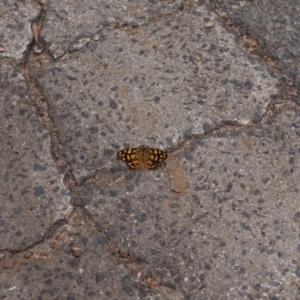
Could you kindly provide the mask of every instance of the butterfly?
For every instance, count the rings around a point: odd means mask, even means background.
[[[117,152],[117,156],[123,161],[127,163],[129,169],[134,170],[138,170],[143,166],[147,169],[149,170],[154,169],[163,161],[168,157],[167,153],[159,149],[155,148],[151,148],[142,146],[142,147],[131,148],[127,148]]]

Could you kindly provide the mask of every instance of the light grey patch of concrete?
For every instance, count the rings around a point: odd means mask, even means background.
[[[1,115],[0,138],[0,169],[1,183],[0,200],[1,204],[0,217],[0,240],[1,250],[21,250],[42,240],[45,233],[55,222],[65,219],[69,214],[71,210],[69,193],[63,184],[63,175],[59,174],[50,153],[50,138],[35,110],[32,106],[28,97],[24,78],[22,74],[12,67],[3,65],[0,69],[0,111]]]
[[[71,52],[80,50],[82,48],[87,44],[90,42],[90,38],[85,37],[81,37],[75,40],[70,43],[66,40],[63,40],[58,43],[54,43],[49,46],[49,51],[54,58],[59,58],[63,56],[67,51]]]
[[[78,43],[77,40],[82,38],[82,36],[91,37],[106,26],[111,26],[115,27],[126,25],[133,27],[138,27],[151,19],[165,14],[169,14],[181,8],[183,2],[177,0],[173,1],[169,0],[165,1],[151,1],[143,0],[138,2],[133,2],[128,0],[114,1],[100,1],[92,0],[74,3],[76,2],[68,0],[64,1],[50,1],[48,5],[48,11],[44,26],[41,33],[44,39],[51,44],[50,52],[53,57],[59,57],[66,52],[65,44],[69,44]]]
[[[242,2],[211,0],[210,4],[213,8],[218,10],[219,14],[229,19],[233,26],[244,36],[251,39],[247,41],[250,45],[254,43],[259,47],[259,51],[266,57],[272,57],[272,65],[294,81],[298,89],[300,85],[300,53],[299,49],[300,39],[299,25],[300,21],[300,6],[295,4],[294,0],[287,0],[283,3],[277,0],[268,2],[258,1],[253,6],[253,2],[247,1]],[[300,94],[296,94],[291,98],[300,106]]]
[[[1,32],[0,41],[0,47],[4,49],[4,51],[0,53],[0,57],[10,57],[18,59],[21,59],[28,46],[32,41],[33,38],[31,28],[31,22],[37,17],[41,10],[41,6],[37,4],[37,1],[28,1],[24,2],[16,1],[1,1],[0,6],[0,10],[1,14],[0,23]]]
[[[300,213],[299,205],[300,153],[300,112],[287,112],[254,128],[241,130],[226,136],[209,138],[192,143],[186,151],[180,150],[172,155],[181,163],[188,180],[188,191],[180,195],[170,192],[164,170],[135,172],[129,171],[123,179],[113,186],[88,183],[81,188],[83,202],[110,239],[119,246],[121,251],[128,252],[132,257],[148,263],[144,271],[159,279],[162,284],[182,293],[191,299],[222,299],[243,299],[255,294],[257,298],[267,297],[271,299],[277,295],[287,299],[297,299],[298,288],[295,284],[299,275],[299,256],[300,242],[299,235]],[[190,159],[189,151],[194,156]]]
[[[77,234],[68,244],[66,243],[48,257],[38,258],[32,258],[22,262],[17,271],[10,276],[0,289],[0,297],[8,299],[98,299],[144,299],[148,300],[161,299],[173,299],[164,297],[147,286],[125,267],[122,260],[111,256],[110,252],[107,251],[107,246],[99,233],[93,230],[86,233],[83,231]],[[80,249],[80,256],[74,254],[74,248]]]
[[[144,145],[161,148],[172,147],[179,139],[206,132],[219,126],[225,121],[247,124],[260,119],[277,90],[277,78],[257,59],[236,43],[235,35],[225,31],[216,19],[215,15],[204,6],[195,6],[187,11],[155,20],[142,27],[131,30],[102,30],[98,41],[93,41],[81,51],[67,55],[60,60],[40,70],[38,83],[49,100],[50,112],[59,130],[59,134],[69,162],[78,181],[92,174],[97,168],[112,168],[116,166],[115,155],[116,151],[129,145],[133,146]],[[206,22],[212,22],[215,26],[206,28]]]
[[[67,52],[69,45],[68,41],[64,40],[59,43],[60,44],[54,43],[52,43],[49,47],[49,51],[53,57],[53,58],[57,58],[61,57]]]
[[[90,42],[90,39],[88,38],[83,38],[78,40],[77,40],[72,43],[69,47],[70,48],[68,48],[70,52],[77,51],[84,47],[86,44]]]

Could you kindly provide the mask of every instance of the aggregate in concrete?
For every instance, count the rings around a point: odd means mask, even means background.
[[[36,4],[36,1],[0,1],[0,10],[1,18],[0,22],[1,26],[0,45],[1,49],[0,53],[0,57],[5,57],[17,59],[22,59],[27,49],[33,40],[32,35],[31,26],[33,21],[37,18],[40,11],[40,6]]]
[[[278,1],[269,0],[257,1],[227,1],[211,0],[210,4],[219,11],[220,15],[227,16],[232,24],[234,24],[237,30],[248,39],[250,45],[261,50],[265,57],[269,59],[274,66],[276,68],[286,75],[291,78],[298,88],[300,84],[299,69],[300,56],[299,47],[300,40],[299,36],[300,22],[300,9],[299,2],[294,0]],[[300,104],[300,95],[298,93],[292,97],[294,101]]]
[[[296,8],[290,0],[283,5],[281,1],[139,1],[52,1],[40,0],[19,2],[2,1],[0,24],[6,29],[1,33],[0,48],[0,137],[1,141],[0,158],[2,185],[0,197],[0,299],[179,299],[299,299],[300,291],[299,235],[300,219],[299,198],[300,115],[297,103],[297,75],[292,76],[286,52],[277,52],[297,40]],[[159,148],[168,152],[168,159],[152,171],[145,170],[131,171],[115,154],[122,148],[143,145]],[[277,41],[273,43],[256,45],[257,36]],[[244,22],[249,25],[246,40],[241,35]],[[286,28],[293,38],[282,30],[282,24],[290,24]],[[279,58],[272,63],[270,53]],[[284,58],[278,73],[280,56]]]
[[[11,274],[11,282],[5,284],[2,290],[2,299],[18,299],[82,299],[86,298],[93,299],[162,299],[158,293],[157,295],[126,268],[121,260],[117,261],[111,259],[111,255],[107,250],[103,239],[95,229],[87,232],[81,232],[72,237],[68,237],[69,241],[48,257],[43,257],[39,259],[23,261],[17,272]]]
[[[184,194],[176,194],[170,191],[166,174],[148,172],[134,173],[130,172],[109,186],[98,183],[86,183],[82,188],[82,196],[87,209],[113,242],[118,244],[123,251],[149,264],[154,278],[160,277],[164,285],[181,291],[192,299],[223,299],[216,296],[218,291],[226,291],[226,299],[246,299],[250,294],[275,296],[279,294],[289,299],[296,299],[298,290],[296,283],[299,270],[299,188],[297,184],[300,174],[299,163],[300,153],[299,130],[300,114],[296,112],[288,112],[254,128],[243,130],[238,130],[231,134],[192,142],[185,151],[179,151],[173,155],[185,172],[189,187]]]
[[[0,68],[0,89],[1,99],[0,103],[1,119],[1,154],[0,167],[2,185],[1,192],[0,231],[1,250],[21,251],[43,240],[44,236],[54,224],[66,218],[70,213],[71,209],[69,192],[63,183],[63,175],[59,174],[50,153],[50,141],[49,134],[45,129],[40,117],[32,106],[27,94],[25,80],[22,74],[15,68],[8,65],[2,64]]]
[[[247,52],[241,45],[237,45],[235,35],[226,31],[216,19],[216,15],[210,11],[203,5],[196,5],[186,11],[180,12],[173,16],[165,16],[139,28],[103,29],[99,34],[99,41],[90,42],[82,51],[67,54],[61,59],[55,62],[50,61],[32,71],[33,76],[37,76],[37,84],[49,100],[50,113],[59,129],[58,133],[68,160],[79,184],[99,168],[119,168],[115,160],[115,151],[128,146],[149,145],[171,150],[178,140],[190,137],[194,134],[203,134],[228,122],[236,124],[249,124],[259,121],[277,91],[278,79],[276,74],[267,69],[261,61]]]
[[[88,3],[82,2],[75,3],[67,0],[68,1],[51,1],[48,6],[48,11],[44,26],[41,33],[45,42],[49,43],[49,53],[55,58],[61,57],[69,51],[73,52],[82,48],[93,39],[98,40],[97,34],[105,27],[122,27],[127,25],[135,28],[140,26],[153,19],[163,15],[167,15],[182,9],[182,2],[177,0],[158,1],[154,0],[149,1],[143,0],[138,2],[134,2],[129,0],[113,1],[102,1],[90,0]]]

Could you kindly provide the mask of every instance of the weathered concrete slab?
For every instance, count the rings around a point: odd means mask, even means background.
[[[299,203],[300,153],[300,114],[296,112],[287,112],[251,129],[235,130],[221,136],[216,136],[191,142],[188,148],[180,150],[172,155],[179,163],[184,171],[188,182],[188,190],[182,194],[172,193],[168,187],[167,176],[160,171],[129,172],[124,176],[114,174],[115,179],[104,184],[93,180],[82,187],[82,196],[87,209],[113,242],[118,244],[123,253],[130,253],[131,257],[147,262],[145,269],[153,280],[159,279],[162,286],[167,286],[175,291],[179,291],[189,299],[243,299],[255,294],[257,298],[267,295],[270,299],[278,294],[287,299],[296,299],[298,291],[295,284],[299,275],[298,257],[300,244],[298,239],[300,216]]]
[[[66,237],[65,243],[57,250],[48,256],[43,256],[39,258],[31,258],[23,262],[15,273],[10,275],[10,281],[6,283],[0,290],[1,299],[104,299],[167,299],[152,289],[148,287],[125,267],[122,259],[113,259],[104,241],[97,231],[93,230],[88,232],[82,232],[73,237]]]
[[[58,173],[56,166],[50,154],[50,142],[49,133],[45,130],[40,118],[31,104],[27,94],[25,80],[19,70],[8,65],[0,65],[0,110],[1,116],[0,137],[1,141],[0,170],[2,185],[0,199],[1,206],[0,215],[0,250],[15,251],[22,250],[41,241],[53,224],[66,218],[72,209],[69,203],[70,199],[69,192],[63,184],[63,175]]]
[[[295,104],[298,91],[276,74],[278,67],[262,47],[257,57],[252,51],[259,48],[253,39],[240,37],[238,26],[231,32],[222,20],[222,10],[211,11],[212,1],[155,1],[104,1],[39,1],[40,7],[36,1],[15,2],[3,1],[0,5],[3,26],[0,69],[0,140],[0,161],[2,182],[0,200],[0,299],[160,299],[164,300],[213,299],[297,299],[300,290],[299,189],[299,112]],[[297,87],[297,67],[286,53],[297,55],[293,42],[297,40],[297,16],[290,0],[283,4],[278,0],[257,2],[226,1],[219,4],[231,8],[235,25],[235,11],[254,27],[246,27],[273,42],[271,51],[281,58],[285,74],[295,74],[291,78]],[[116,159],[117,150],[130,146],[146,145],[167,150],[169,157],[156,171],[129,171],[124,163]],[[36,15],[37,21],[32,34],[29,27]],[[39,44],[31,44],[33,34],[39,37]],[[37,31],[43,22],[43,31]]]
[[[227,16],[241,34],[245,35],[245,42],[254,50],[259,49],[276,69],[289,76],[299,89],[300,83],[299,71],[300,59],[300,54],[299,47],[300,41],[299,32],[300,16],[299,9],[300,11],[299,3],[292,0],[287,0],[283,2],[279,1],[257,1],[254,3],[250,1],[228,1],[210,0],[211,5],[223,15]],[[293,99],[299,106],[300,102],[300,94],[293,95]]]
[[[103,1],[91,0],[87,3],[78,1],[74,6],[74,1],[63,0],[65,1],[51,1],[48,5],[48,11],[44,26],[42,31],[42,35],[46,42],[50,44],[49,51],[54,58],[60,57],[69,51],[74,51],[82,48],[93,39],[99,39],[94,35],[98,33],[106,26],[119,27],[126,25],[134,27],[140,26],[154,18],[170,14],[177,11],[182,8],[182,1],[177,0],[157,1],[148,1],[144,0],[137,2],[133,2],[129,0],[113,1]]]
[[[99,41],[91,43],[80,52],[65,55],[61,60],[47,65],[38,70],[38,84],[48,99],[51,114],[59,129],[59,135],[66,152],[67,158],[79,183],[98,168],[118,168],[115,162],[115,153],[119,148],[129,144],[133,146],[144,144],[152,146],[173,147],[180,139],[206,132],[218,127],[225,122],[244,124],[259,121],[277,90],[277,78],[256,58],[246,53],[245,49],[236,44],[236,37],[222,28],[215,15],[203,5],[195,5],[195,7],[172,16],[166,16],[136,29],[106,29],[101,32]]]

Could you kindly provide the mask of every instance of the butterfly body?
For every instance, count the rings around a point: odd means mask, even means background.
[[[134,170],[138,170],[143,166],[148,170],[154,169],[163,161],[168,157],[167,153],[161,150],[156,148],[142,147],[138,147],[134,148],[127,148],[120,151],[118,151],[117,156],[128,165],[129,169]]]

